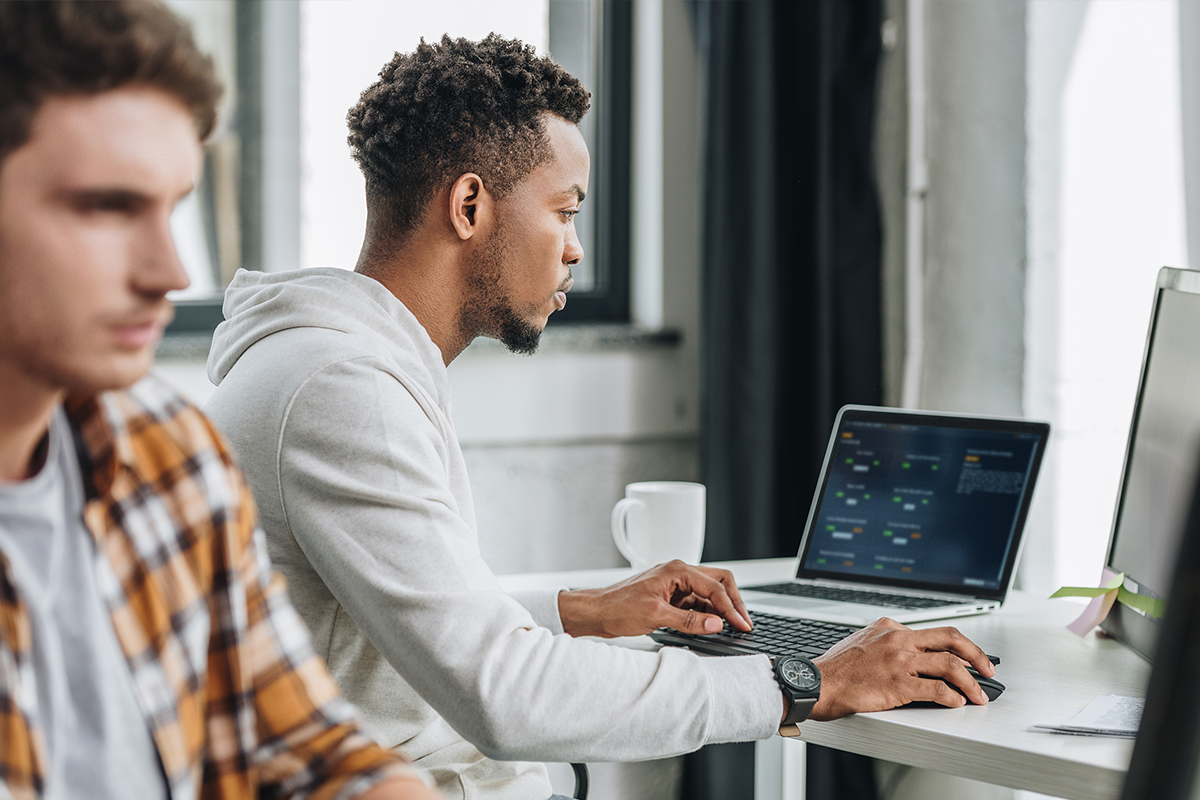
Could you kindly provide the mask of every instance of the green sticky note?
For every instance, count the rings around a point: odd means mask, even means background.
[[[830,524],[826,526],[827,531],[832,531],[836,530],[836,526],[831,524]]]
[[[836,494],[837,497],[842,497],[844,496],[844,492],[842,491],[838,491]]]
[[[875,564],[874,567],[875,569],[879,569],[880,570],[884,568],[885,567],[881,564]]]
[[[853,464],[854,462],[855,461],[851,458],[847,458],[845,461],[845,463],[849,464]]]
[[[889,530],[885,530],[882,534],[886,537],[890,537],[893,536],[893,531]]]
[[[1051,595],[1051,599],[1061,597],[1071,597],[1073,596],[1094,598],[1121,587],[1124,579],[1124,574],[1120,573],[1111,579],[1105,586],[1099,587],[1062,587]]]
[[[909,469],[912,465],[908,462],[903,462],[902,465],[901,465],[903,469]]]
[[[938,466],[937,464],[933,464],[932,466],[931,464],[931,470],[935,471],[938,470]]]
[[[893,501],[896,502],[901,502],[901,500],[902,498],[898,496],[894,496]]]
[[[1160,599],[1154,599],[1147,596],[1133,593],[1121,586],[1118,590],[1117,601],[1128,607],[1135,609],[1155,619],[1161,619],[1165,613],[1166,603]]]
[[[818,558],[817,561],[817,563],[822,563],[820,564],[826,563],[826,559],[824,558]]]

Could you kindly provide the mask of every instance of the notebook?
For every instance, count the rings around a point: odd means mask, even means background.
[[[860,626],[884,616],[908,623],[982,613],[1000,608],[1010,589],[1023,538],[1025,524],[1050,431],[1046,422],[848,405],[839,410],[797,556],[793,580],[781,584],[741,587],[742,597],[750,611]]]

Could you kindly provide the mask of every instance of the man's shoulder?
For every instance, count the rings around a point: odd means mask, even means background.
[[[186,451],[214,448],[224,451],[223,440],[215,427],[198,407],[163,380],[151,373],[127,390],[104,393],[100,397],[107,410],[110,423],[118,427],[116,433],[136,439],[151,433],[157,445],[173,446]]]
[[[127,389],[108,391],[87,397],[69,399],[66,406],[68,417],[83,447],[83,459],[99,476],[110,475],[119,464],[130,467],[148,483],[170,482],[166,476],[190,463],[198,470],[199,465],[214,462],[225,468],[233,467],[226,443],[216,428],[200,409],[167,383],[152,374]]]

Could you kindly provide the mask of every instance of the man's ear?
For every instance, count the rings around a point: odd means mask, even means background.
[[[476,233],[492,224],[494,202],[481,177],[474,173],[464,173],[452,184],[449,197],[451,224],[460,239],[465,240],[472,238]]]

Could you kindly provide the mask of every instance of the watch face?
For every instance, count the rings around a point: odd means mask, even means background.
[[[819,678],[811,664],[804,660],[796,658],[788,658],[781,663],[779,673],[786,681],[802,691],[814,689],[819,685]]]

